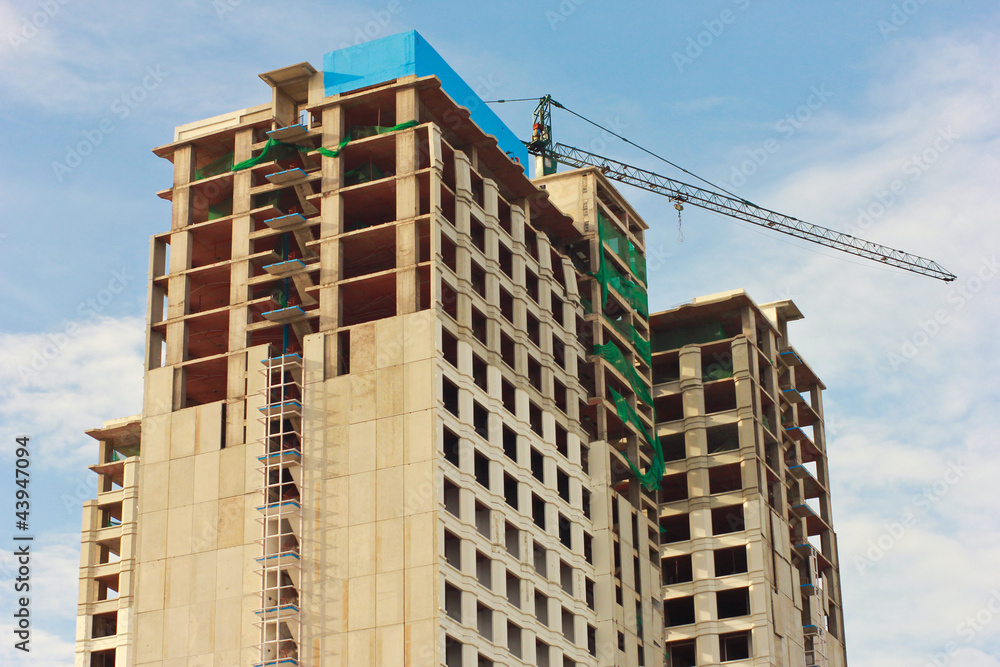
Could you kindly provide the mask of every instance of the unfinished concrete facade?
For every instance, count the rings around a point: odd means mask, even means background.
[[[96,615],[109,613],[89,592],[104,571],[96,546],[83,555],[77,665],[535,665],[660,665],[671,633],[664,634],[660,497],[634,474],[656,469],[656,458],[642,438],[658,426],[651,395],[657,371],[649,358],[642,220],[600,172],[590,168],[529,181],[512,151],[469,117],[479,103],[450,87],[454,72],[400,74],[373,80],[304,63],[260,75],[273,89],[270,103],[177,128],[174,142],[154,151],[174,164],[174,184],[159,195],[172,202],[172,229],[152,238],[145,392],[141,422],[130,421],[129,451],[112,423],[100,432],[102,463],[114,448],[128,455],[123,482],[138,542],[122,541],[119,580],[131,582],[117,609],[117,632],[104,638]],[[99,495],[84,533],[89,545],[106,542],[91,516],[108,502]],[[754,644],[763,665],[771,646]]]
[[[737,662],[750,665],[826,665],[839,667],[846,664],[836,539],[832,525],[822,399],[823,384],[788,343],[787,323],[803,317],[790,300],[758,306],[739,290],[692,300],[690,304],[651,316],[654,390],[658,428],[667,463],[660,490],[663,591],[670,667]]]

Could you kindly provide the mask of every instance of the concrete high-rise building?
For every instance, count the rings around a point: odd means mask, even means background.
[[[831,527],[819,381],[787,345],[785,324],[799,315],[790,301],[758,307],[741,292],[649,316],[643,220],[597,168],[528,179],[524,146],[417,33],[407,33],[327,54],[321,71],[303,63],[260,75],[272,89],[269,103],[176,128],[174,141],[154,151],[173,163],[173,185],[158,194],[172,205],[171,229],[152,237],[143,413],[87,432],[99,441],[98,497],[84,505],[77,667],[204,665],[390,665],[468,667],[491,665],[827,665],[844,666],[835,539]]]

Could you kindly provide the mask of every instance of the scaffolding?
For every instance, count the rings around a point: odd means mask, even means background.
[[[257,458],[261,465],[263,503],[258,509],[260,513],[262,555],[259,559],[261,579],[261,603],[257,611],[260,634],[260,667],[299,664],[300,612],[300,537],[302,528],[301,485],[302,358],[297,354],[285,354],[263,360],[265,405],[260,408],[265,435],[261,440],[265,452]]]

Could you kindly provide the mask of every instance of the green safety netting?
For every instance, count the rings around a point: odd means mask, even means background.
[[[262,193],[253,197],[252,208],[255,209],[270,206],[274,206],[275,208],[279,208],[281,194],[281,190],[274,190],[274,191]]]
[[[637,397],[649,406],[653,406],[653,401],[648,389],[640,376],[634,365],[627,361],[620,348],[613,342],[609,342],[602,345],[594,345],[594,354],[603,358],[609,362],[621,373],[625,376]]]
[[[636,351],[651,369],[652,367],[651,347],[649,342],[643,339],[636,329],[632,325],[628,325],[630,339]]]
[[[629,339],[636,351],[645,362],[651,367],[652,365],[651,350],[650,345],[628,321],[610,318],[606,313],[604,316],[607,322],[624,336]]]
[[[716,322],[694,327],[663,329],[654,333],[652,339],[653,350],[658,352],[668,350],[677,349],[689,344],[704,343],[727,338],[726,334],[721,323]]]
[[[234,156],[234,152],[230,151],[195,172],[194,180],[199,180],[231,171],[233,167]]]
[[[628,265],[630,269],[643,284],[648,284],[646,272],[646,261],[644,256],[626,236],[620,232],[616,226],[599,211],[598,215],[599,231],[602,242],[608,245],[611,250]]]
[[[338,157],[345,146],[352,140],[401,130],[416,126],[419,122],[412,120],[390,127],[375,126],[351,127],[348,132],[348,137],[338,144],[336,148],[332,150],[324,147],[314,149],[304,146],[279,141],[270,137],[259,155],[234,165],[231,171],[239,171],[267,161],[286,159],[298,153],[316,153],[329,157]],[[356,130],[366,131],[370,129],[370,133],[359,132],[364,136],[356,136]]]
[[[384,174],[373,162],[369,162],[345,173],[343,177],[345,186],[350,186],[368,182],[384,178]]]
[[[661,445],[657,436],[649,433],[644,424],[624,397],[614,390],[610,389],[611,394],[614,401],[619,418],[624,422],[629,423],[636,427],[644,439],[653,450],[653,456],[649,470],[644,473],[626,457],[626,461],[644,488],[651,491],[659,487],[665,468],[665,462]]]
[[[249,168],[261,163],[277,160],[287,159],[299,153],[307,153],[314,150],[308,147],[282,142],[272,138],[269,138],[260,154],[236,164],[232,167],[232,171],[238,171]]]
[[[209,205],[208,210],[208,220],[213,220],[232,215],[232,204],[233,206],[232,195],[230,197],[222,201]]]
[[[348,137],[352,140],[356,140],[380,134],[390,133],[418,125],[416,120],[412,120],[392,126],[350,126],[348,133]]]
[[[703,367],[702,378],[707,381],[716,380],[733,377],[733,363],[732,359],[723,359]]]
[[[614,288],[626,301],[637,312],[644,318],[648,318],[648,301],[645,289],[625,277],[609,262],[605,261],[602,253],[600,267],[595,276],[602,286],[602,302],[606,307],[607,291],[609,287]]]

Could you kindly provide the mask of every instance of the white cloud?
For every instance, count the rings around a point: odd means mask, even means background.
[[[66,667],[73,664],[74,643],[73,638],[76,617],[78,588],[75,584],[79,576],[79,534],[42,533],[36,536],[32,550],[30,584],[31,641],[29,654],[15,649],[11,640],[0,643],[0,664],[25,664],[25,658],[30,658],[31,667]],[[14,557],[6,551],[0,554],[0,597],[4,609],[13,613],[15,606],[14,579],[17,575]],[[0,633],[6,638],[13,638],[14,625],[5,617],[0,626]]]
[[[970,31],[924,41],[898,39],[881,55],[865,108],[851,113],[833,103],[782,145],[743,193],[751,199],[809,221],[840,229],[858,222],[858,209],[878,212],[867,226],[852,233],[937,260],[960,276],[954,286],[885,269],[877,270],[795,249],[737,228],[730,238],[712,239],[741,259],[712,265],[711,271],[747,288],[758,301],[794,297],[807,320],[790,325],[791,340],[829,386],[826,397],[834,515],[840,544],[847,638],[854,667],[922,667],[953,641],[961,651],[949,660],[951,665],[997,665],[994,649],[1000,635],[1000,615],[967,641],[957,634],[959,623],[983,608],[1000,579],[995,567],[1000,552],[994,483],[1000,470],[994,446],[999,432],[1000,362],[995,352],[995,332],[1000,324],[1000,274],[977,283],[976,275],[1000,249],[996,230],[999,119],[993,111],[1000,97],[1000,59],[996,36]],[[906,188],[882,209],[872,205],[897,180]],[[923,167],[912,160],[926,153],[929,159]],[[958,139],[939,140],[949,128]]]
[[[45,444],[35,452],[35,464],[57,470],[71,470],[92,463],[93,443],[83,432],[88,429],[98,427],[106,420],[138,413],[141,409],[143,354],[145,325],[143,319],[131,317],[122,319],[100,318],[94,320],[69,322],[57,331],[32,334],[0,333],[0,348],[5,352],[0,363],[0,419],[3,423],[3,436],[9,440],[16,434],[26,434]],[[3,457],[8,458],[11,452],[5,451]]]

